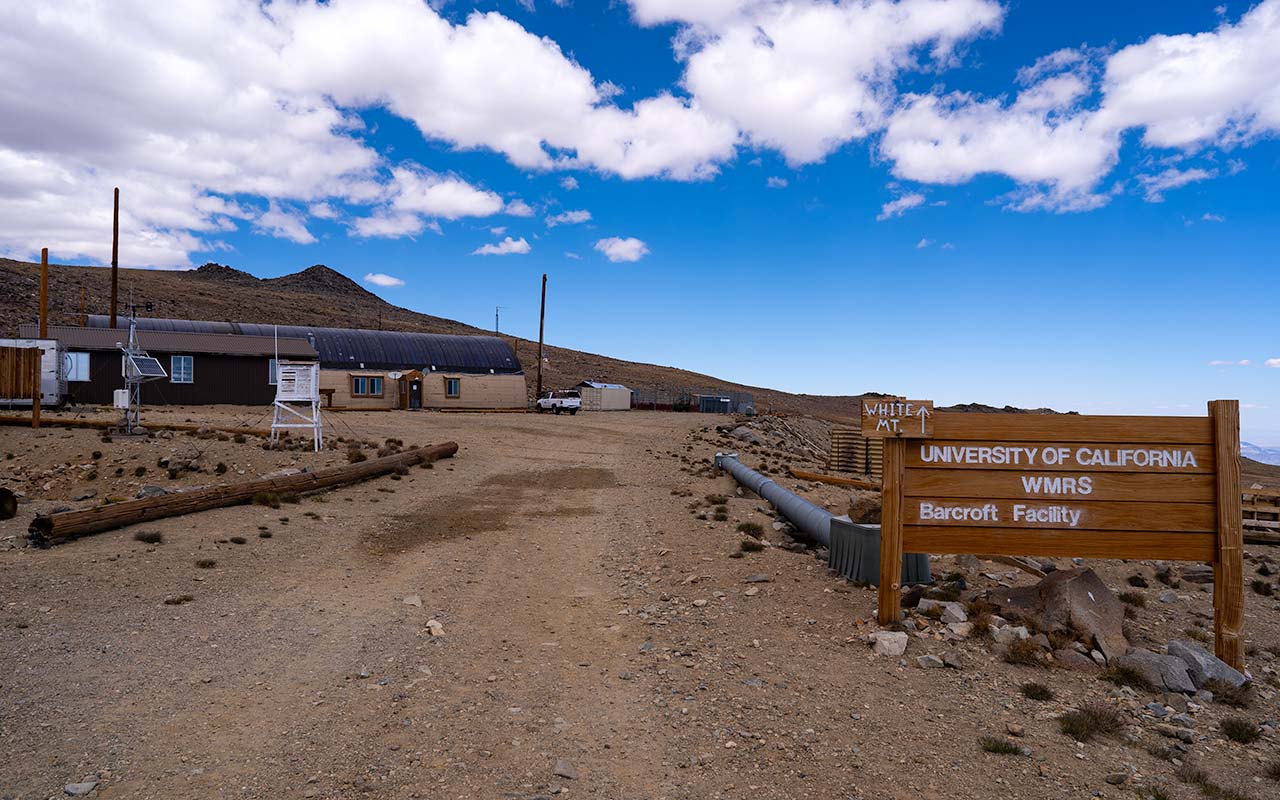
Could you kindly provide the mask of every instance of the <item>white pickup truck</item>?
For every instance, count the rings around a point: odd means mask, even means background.
[[[564,412],[575,415],[581,407],[581,394],[575,390],[555,391],[544,393],[536,402],[537,411],[541,413],[549,410],[556,414]]]

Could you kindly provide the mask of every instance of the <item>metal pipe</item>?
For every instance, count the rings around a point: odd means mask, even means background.
[[[113,226],[111,272],[110,325],[113,330],[117,325],[118,259],[119,233],[119,188],[115,187],[114,191],[113,214]]]
[[[831,512],[783,488],[774,481],[738,462],[737,453],[716,453],[715,465],[731,474],[740,484],[754,492],[769,502],[808,539],[823,546],[830,546],[830,535],[831,521],[834,516]]]

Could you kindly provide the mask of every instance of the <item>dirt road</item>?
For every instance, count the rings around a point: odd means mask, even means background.
[[[1141,773],[1166,776],[1171,768],[1132,744],[1111,738],[1081,747],[1057,732],[1053,716],[1064,707],[1114,689],[1094,678],[1006,665],[976,648],[962,670],[927,670],[872,655],[863,639],[875,594],[835,580],[813,556],[773,547],[739,556],[738,522],[758,522],[780,544],[759,498],[736,496],[732,481],[705,469],[717,446],[712,417],[656,413],[588,414],[570,417],[418,413],[346,415],[330,430],[415,443],[460,442],[457,459],[273,509],[259,506],[224,509],[140,527],[164,534],[161,545],[139,543],[130,528],[43,551],[20,548],[0,553],[0,797],[62,797],[63,786],[90,778],[99,797],[438,798],[582,796],[604,798],[883,798],[1120,796],[1103,778],[1131,764]],[[0,430],[0,451],[19,451],[38,441],[101,450],[93,433]],[[996,757],[975,748],[979,733],[1003,733],[1006,723],[1023,724],[1032,757]],[[727,494],[728,521],[700,520],[687,506],[710,492]],[[1031,676],[1054,684],[1060,702],[1038,705],[1016,691]],[[24,529],[34,503],[0,527],[2,537]],[[914,642],[908,657],[954,645]]]

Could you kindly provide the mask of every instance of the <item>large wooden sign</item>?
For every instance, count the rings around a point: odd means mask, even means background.
[[[862,436],[866,437],[923,438],[933,434],[933,401],[913,400],[905,400],[890,398],[877,399],[862,398],[861,413]]]
[[[1238,668],[1241,662],[1242,592],[1242,530],[1240,501],[1238,401],[1211,401],[1207,417],[1109,417],[1066,415],[953,413],[936,412],[929,438],[885,441],[881,551],[880,620],[885,624],[898,619],[902,552],[909,552],[1205,561],[1215,565],[1216,650],[1219,657]]]

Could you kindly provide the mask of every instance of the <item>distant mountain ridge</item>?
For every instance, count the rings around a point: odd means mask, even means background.
[[[1252,460],[1271,465],[1280,466],[1280,447],[1267,447],[1255,445],[1247,442],[1241,442],[1241,455]]]

